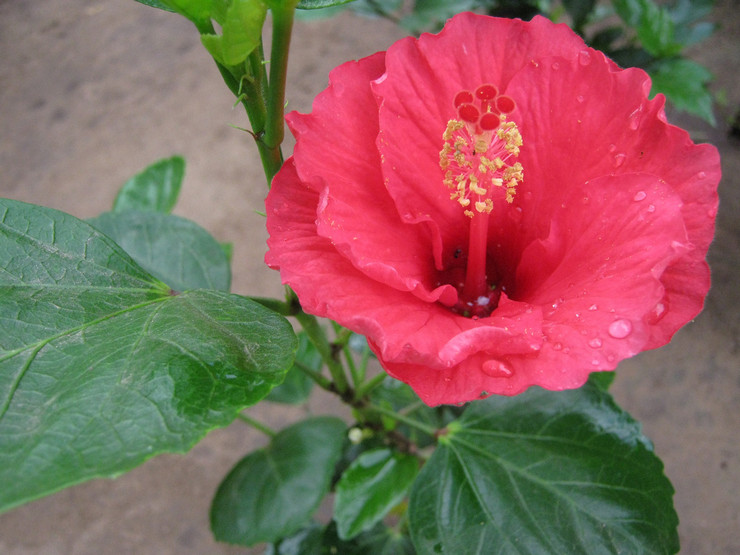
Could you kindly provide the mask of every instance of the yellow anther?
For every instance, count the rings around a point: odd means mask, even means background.
[[[522,140],[515,122],[507,122],[503,116],[501,123],[495,131],[482,131],[462,121],[450,120],[443,135],[444,143],[440,152],[440,168],[444,172],[443,183],[451,190],[450,198],[464,208],[464,214],[471,218],[476,214],[488,214],[492,212],[494,203],[492,198],[494,188],[504,188],[503,195],[507,203],[513,202],[517,186],[523,179],[523,168],[519,162],[511,164],[513,156],[518,155]]]

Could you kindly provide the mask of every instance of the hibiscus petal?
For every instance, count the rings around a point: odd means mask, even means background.
[[[265,259],[268,265],[280,271],[283,283],[293,287],[307,312],[332,319],[345,326],[371,338],[374,349],[383,362],[399,360],[427,366],[430,370],[452,367],[480,352],[494,353],[499,356],[534,352],[542,343],[542,312],[522,303],[504,300],[495,317],[475,320],[458,315],[437,303],[431,304],[369,278],[353,266],[332,244],[330,240],[317,234],[314,214],[321,195],[301,182],[292,159],[288,159],[280,172],[279,178],[267,197],[266,206],[268,215],[269,249]]]
[[[661,95],[650,101],[646,99],[651,82],[643,70],[633,69],[615,72],[613,64],[598,52],[587,57],[581,56],[575,61],[551,57],[525,67],[512,79],[507,93],[517,99],[519,109],[515,114],[525,141],[520,158],[525,169],[525,180],[516,201],[522,212],[520,240],[524,243],[547,232],[553,209],[559,207],[559,200],[573,188],[602,175],[621,175],[636,171],[661,177],[682,202],[681,215],[692,250],[673,262],[663,275],[664,297],[655,303],[646,348],[658,347],[668,342],[675,331],[700,311],[709,286],[709,270],[704,260],[713,233],[717,202],[716,186],[721,175],[717,150],[709,145],[694,145],[685,131],[666,123],[663,113],[663,99]]]
[[[401,290],[411,291],[425,301],[439,301],[452,306],[457,300],[457,291],[449,285],[438,287],[431,279],[435,272],[429,235],[425,226],[408,224],[401,221],[385,188],[374,143],[378,128],[376,104],[369,85],[384,70],[384,57],[381,53],[361,60],[342,65],[331,72],[329,87],[314,99],[312,114],[291,113],[286,117],[297,140],[295,151],[296,168],[303,182],[322,193],[316,216],[319,234],[330,239],[338,250],[356,267],[374,279]]]
[[[551,389],[561,389],[561,373],[565,372],[585,382],[590,370],[612,370],[619,361],[643,350],[650,337],[649,313],[664,296],[665,290],[661,280],[666,268],[691,249],[683,222],[681,199],[667,184],[651,175],[629,174],[598,178],[571,192],[554,213],[548,237],[531,243],[523,253],[517,273],[516,299],[547,307],[543,328],[548,340],[529,370],[538,385]],[[537,369],[549,369],[541,378],[537,377]]]
[[[436,256],[440,256],[443,245],[454,245],[460,241],[459,229],[468,227],[460,206],[450,201],[448,189],[441,184],[442,173],[439,167],[439,153],[442,147],[442,135],[449,120],[457,117],[453,104],[456,93],[462,89],[473,90],[481,84],[490,83],[504,90],[512,76],[534,58],[556,54],[575,56],[587,46],[564,25],[556,25],[541,17],[535,17],[529,24],[518,20],[495,19],[464,12],[452,19],[438,35],[423,35],[417,40],[410,38],[395,43],[388,51],[386,57],[386,74],[372,86],[378,98],[380,129],[378,144],[388,189],[404,221],[415,222],[429,222],[435,233]]]

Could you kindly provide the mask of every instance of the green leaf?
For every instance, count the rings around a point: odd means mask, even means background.
[[[134,467],[161,452],[185,452],[212,429],[229,424],[243,408],[260,400],[280,381],[291,362],[296,340],[287,320],[245,298],[218,292],[200,291],[172,296],[168,287],[142,270],[118,245],[86,223],[58,211],[9,200],[0,200],[0,316],[3,332],[0,336],[0,484],[0,511],[94,477],[115,476]]]
[[[202,34],[201,39],[202,43],[216,61],[225,66],[235,66],[245,61],[252,51],[259,46],[267,10],[266,4],[261,0],[233,0],[225,15],[225,19],[222,25],[222,35]]]
[[[642,0],[643,8],[639,24],[636,29],[638,38],[641,42],[644,49],[656,57],[666,57],[674,55],[680,52],[683,46],[679,43],[675,42],[674,27],[673,21],[668,10],[655,4],[652,0]]]
[[[185,169],[185,160],[178,155],[170,158],[159,160],[126,182],[121,188],[114,202],[113,211],[118,212],[128,210],[151,211],[169,213],[174,208],[180,191]]]
[[[616,371],[602,371],[600,372],[592,372],[589,377],[588,381],[592,384],[603,391],[608,391],[616,376]]]
[[[205,230],[193,222],[175,215],[152,212],[126,211],[105,213],[88,221],[92,225],[117,243],[144,269],[177,291],[193,289],[210,289],[229,291],[231,275],[228,259],[221,245]]]
[[[677,531],[678,520],[672,505],[673,488],[663,472],[663,466],[640,429],[640,425],[614,403],[610,396],[589,383],[577,390],[553,393],[535,387],[516,397],[494,397],[470,404],[460,419],[452,423],[415,482],[410,495],[409,518],[413,543],[420,553],[544,553],[580,555],[631,553],[652,554],[676,553],[679,549]]]
[[[425,0],[415,2],[412,13],[402,18],[399,24],[404,28],[413,32],[418,32],[423,30],[436,28],[443,22],[457,13],[475,8],[477,3],[477,0],[459,0],[455,3],[448,0]]]
[[[274,402],[289,404],[301,404],[307,400],[313,387],[313,380],[303,371],[297,367],[295,363],[301,364],[316,373],[321,369],[323,362],[320,354],[304,332],[299,332],[298,336],[299,344],[294,364],[287,374],[284,382],[272,390],[265,399]]]
[[[263,555],[327,555],[331,554],[344,555],[417,555],[409,537],[381,524],[351,540],[341,540],[337,534],[334,522],[323,528],[314,523],[276,544],[268,546]]]
[[[165,11],[174,12],[172,9],[159,0],[135,0],[138,2],[145,5],[163,10]]]
[[[580,29],[587,21],[594,9],[596,4],[596,0],[563,0],[563,4],[566,10],[573,20],[574,26],[576,29]]]
[[[387,513],[405,497],[419,469],[419,464],[415,456],[392,451],[389,447],[363,452],[342,475],[336,487],[336,494],[334,508],[334,519],[337,524],[338,534],[341,539],[350,539],[361,533],[369,530],[385,517]]]
[[[212,0],[158,0],[158,2],[168,7],[173,11],[182,15],[194,23],[198,27],[203,23],[209,21],[210,17],[211,4]]]
[[[652,85],[651,95],[654,96],[657,92],[663,93],[676,109],[688,112],[698,116],[713,125],[717,124],[712,109],[712,97],[707,86],[714,76],[703,66],[690,60],[682,59],[669,59],[661,62],[650,70]]]
[[[219,487],[211,508],[211,526],[217,540],[244,545],[251,545],[261,542],[274,542],[295,532],[309,522],[312,514],[328,491],[335,466],[340,457],[345,437],[346,425],[337,417],[315,417],[298,423],[279,432],[267,447],[254,452],[242,459],[230,472]]]
[[[300,0],[297,5],[297,9],[309,10],[314,9],[318,9],[336,6],[349,3],[355,0]]]

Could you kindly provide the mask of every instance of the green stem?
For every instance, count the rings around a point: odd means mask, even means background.
[[[357,400],[361,399],[382,383],[386,379],[386,374],[381,371],[381,372],[363,384],[356,388],[355,399]]]
[[[433,436],[439,431],[435,428],[407,417],[392,410],[388,409],[372,404],[368,404],[365,408],[371,410],[381,413],[397,421],[424,432]]]
[[[272,4],[272,37],[270,57],[269,86],[269,94],[267,98],[267,116],[265,132],[262,140],[272,156],[271,165],[265,167],[266,176],[269,184],[283,163],[280,147],[284,138],[284,112],[288,57],[293,25],[296,2],[282,2]]]
[[[332,383],[326,377],[315,371],[299,361],[295,360],[293,364],[300,370],[310,377],[313,380],[322,388],[328,391],[332,391]]]
[[[242,413],[238,413],[237,417],[246,423],[270,437],[272,438],[276,436],[278,432],[276,432],[264,424]]]
[[[295,314],[295,317],[301,325],[309,338],[316,348],[328,368],[334,382],[334,386],[340,395],[345,393],[348,389],[348,383],[343,366],[337,359],[329,341],[320,325],[315,317],[302,311]]]

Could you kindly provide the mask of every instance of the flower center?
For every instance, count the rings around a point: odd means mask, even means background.
[[[443,147],[440,153],[440,167],[443,172],[443,182],[451,191],[450,198],[460,204],[470,221],[466,274],[458,305],[453,310],[472,316],[489,315],[496,307],[500,293],[486,272],[486,262],[488,238],[488,222],[495,205],[501,202],[512,203],[518,184],[523,180],[523,169],[521,164],[512,160],[518,156],[522,141],[517,125],[505,117],[516,108],[514,100],[507,96],[499,94],[498,88],[490,84],[483,84],[474,91],[462,90],[454,96],[454,105],[459,118],[448,121],[443,137]]]

